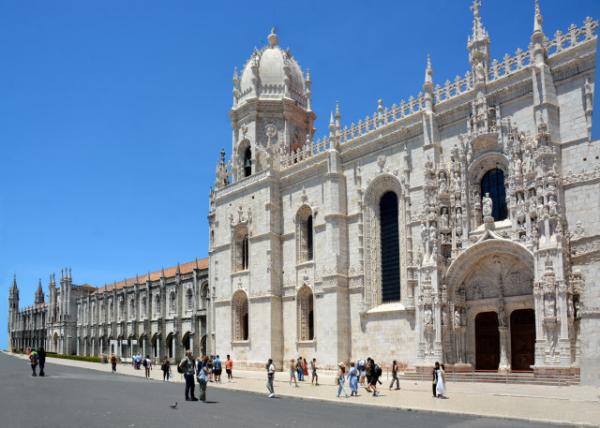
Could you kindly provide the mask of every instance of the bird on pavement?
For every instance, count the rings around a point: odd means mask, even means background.
[[[177,404],[179,403],[175,402],[173,402],[175,403],[170,405],[170,406],[172,409],[176,409],[177,408]]]

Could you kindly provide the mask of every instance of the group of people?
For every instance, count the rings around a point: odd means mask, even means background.
[[[46,353],[43,347],[40,347],[37,351],[33,349],[29,348],[27,351],[32,370],[32,376],[38,376],[37,372],[37,368],[39,365],[39,376],[45,376],[45,372],[44,369],[45,367]]]
[[[294,384],[298,388],[298,381],[303,382],[305,378],[308,374],[309,365],[306,359],[300,356],[296,359],[291,359],[289,363],[289,370],[290,380],[289,378],[290,385]],[[317,386],[319,385],[318,380],[318,375],[317,370],[318,370],[316,358],[313,358],[310,364],[311,376],[311,384]]]
[[[183,374],[185,381],[185,401],[206,401],[207,382],[213,382],[221,383],[222,368],[223,364],[219,355],[211,356],[205,356],[201,358],[195,359],[189,349],[185,356],[177,366],[178,372]],[[233,378],[233,362],[229,354],[227,355],[225,363],[226,374],[230,382]],[[199,397],[195,398],[195,380],[199,385]]]

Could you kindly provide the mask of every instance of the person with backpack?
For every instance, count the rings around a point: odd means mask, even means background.
[[[178,365],[178,372],[184,374],[185,384],[185,401],[199,401],[195,396],[195,383],[194,378],[195,368],[194,359],[191,350],[186,350],[186,356],[181,361]]]
[[[274,388],[274,384],[275,366],[272,359],[270,358],[267,363],[266,365],[267,377],[267,388],[269,393],[268,398],[272,398],[275,397]]]
[[[150,379],[150,372],[152,369],[152,362],[148,354],[146,356],[143,361],[143,365],[145,370],[145,375],[146,379]]]
[[[380,366],[376,364],[374,360],[370,359],[371,372],[370,375],[369,385],[367,389],[370,392],[372,392],[374,397],[377,397],[379,394],[377,390],[377,384],[382,374],[382,370]]]
[[[170,362],[168,358],[166,357],[165,357],[162,364],[161,365],[161,369],[163,373],[163,381],[169,381],[171,372]]]
[[[38,349],[39,372],[39,376],[45,376],[44,368],[45,368],[46,353],[43,347]]]
[[[213,362],[213,365],[214,381],[220,383],[221,381],[222,365],[219,354],[218,356],[217,354]]]
[[[29,358],[32,370],[32,376],[37,376],[36,369],[36,368],[38,364],[38,355],[37,351],[33,350],[31,350],[29,354]]]

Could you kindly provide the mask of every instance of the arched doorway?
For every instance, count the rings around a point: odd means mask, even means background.
[[[500,359],[500,339],[498,326],[498,317],[496,312],[481,312],[475,318],[475,344],[476,370],[498,370]]]
[[[173,351],[174,346],[172,345],[174,345],[173,340],[174,342],[174,337],[173,333],[170,333],[167,337],[166,339],[167,355],[170,359],[174,358],[174,349]]]
[[[185,351],[190,350],[194,351],[192,349],[192,342],[191,337],[192,339],[192,333],[190,332],[186,332],[183,337],[182,339],[182,343],[184,350]]]
[[[152,354],[153,358],[159,358],[160,348],[159,350],[160,343],[158,334],[153,335],[153,336],[151,340]]]
[[[533,309],[520,309],[512,312],[510,318],[511,346],[511,366],[512,370],[519,370],[528,371],[532,370],[531,366],[534,364],[535,342],[535,313]]]

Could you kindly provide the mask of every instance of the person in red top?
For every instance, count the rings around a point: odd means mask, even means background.
[[[228,354],[226,358],[225,366],[226,370],[227,378],[228,376],[228,381],[231,381],[233,377],[232,376],[232,372],[233,362],[229,354]]]

